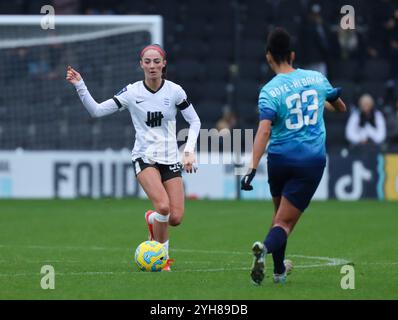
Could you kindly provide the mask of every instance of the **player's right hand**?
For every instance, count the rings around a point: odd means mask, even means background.
[[[241,179],[241,190],[249,191],[253,190],[253,185],[252,187],[251,182],[255,176],[256,172],[256,169],[251,168],[247,174]]]
[[[82,78],[80,74],[70,66],[68,66],[67,69],[66,76],[66,80],[70,82],[70,83],[74,85],[79,82]]]

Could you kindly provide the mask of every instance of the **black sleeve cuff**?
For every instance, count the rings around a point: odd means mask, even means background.
[[[115,97],[113,97],[113,99],[117,105],[120,110],[122,107],[122,105],[119,100]]]

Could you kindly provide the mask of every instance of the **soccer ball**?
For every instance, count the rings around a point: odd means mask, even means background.
[[[167,251],[164,245],[156,241],[145,241],[140,244],[136,249],[134,259],[136,263],[142,272],[143,271],[154,272],[161,271],[167,262]]]

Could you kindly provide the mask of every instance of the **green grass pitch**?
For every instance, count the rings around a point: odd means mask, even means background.
[[[148,236],[143,212],[151,207],[149,201],[132,199],[120,200],[108,199],[104,200],[23,200],[0,200],[0,299],[353,299],[398,299],[398,203],[370,201],[350,202],[313,202],[299,222],[289,240],[286,256],[293,261],[295,268],[285,285],[272,284],[272,257],[267,258],[267,275],[262,285],[257,287],[251,284],[249,273],[252,260],[250,249],[254,240],[262,240],[268,230],[272,215],[272,203],[265,201],[187,201],[185,218],[182,225],[171,229],[170,252],[175,261],[172,272],[148,273],[138,271],[132,259],[136,246]],[[355,290],[345,290],[341,289],[341,265],[352,262],[355,269]],[[41,275],[40,270],[43,265],[52,265],[55,270],[55,290],[43,290],[40,286]]]

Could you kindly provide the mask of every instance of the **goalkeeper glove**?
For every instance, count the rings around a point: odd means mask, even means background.
[[[244,190],[249,191],[253,190],[253,186],[251,185],[251,181],[252,181],[256,173],[256,169],[250,169],[248,173],[241,179],[241,190]]]

